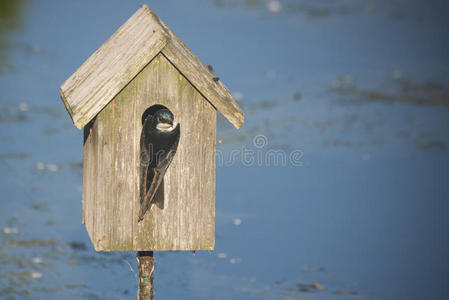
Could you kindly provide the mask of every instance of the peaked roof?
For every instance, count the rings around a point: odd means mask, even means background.
[[[183,74],[198,91],[238,129],[242,126],[244,119],[243,112],[236,103],[227,89],[215,76],[174,34],[156,15],[147,5],[142,5],[133,16],[129,19],[61,85],[60,94],[65,106],[77,128],[81,129],[101,111],[157,54],[162,53]]]

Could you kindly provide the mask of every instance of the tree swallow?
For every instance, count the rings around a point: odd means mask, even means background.
[[[143,220],[145,214],[154,202],[154,197],[159,186],[162,181],[166,171],[170,164],[176,152],[180,136],[180,127],[179,123],[174,122],[174,116],[168,109],[159,109],[152,115],[146,117],[143,125],[140,142],[141,159],[140,164],[140,205],[139,222]]]

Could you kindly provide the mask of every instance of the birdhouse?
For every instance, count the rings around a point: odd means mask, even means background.
[[[216,140],[216,113],[218,109],[228,121],[239,129],[243,123],[243,114],[227,89],[221,82],[174,34],[154,13],[148,6],[144,5],[127,21],[61,85],[60,96],[77,129],[84,129],[82,219],[96,251],[213,250],[215,241],[215,162]],[[144,125],[154,121],[161,110],[170,111],[165,116],[179,126],[175,150],[169,161],[151,198],[151,204],[140,219],[143,210],[142,202],[152,183],[147,177],[149,167],[143,163],[146,144],[157,145],[159,139],[145,136]],[[161,173],[158,164],[153,171],[152,177]]]

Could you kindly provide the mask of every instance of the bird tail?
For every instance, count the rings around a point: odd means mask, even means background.
[[[140,223],[143,219],[145,214],[150,208],[154,201],[153,201],[157,190],[159,186],[162,181],[164,174],[155,170],[151,183],[151,184],[145,195],[141,204],[138,220]]]

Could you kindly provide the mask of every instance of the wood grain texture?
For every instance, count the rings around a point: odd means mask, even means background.
[[[238,129],[244,124],[244,117],[243,112],[237,104],[228,90],[214,74],[202,63],[198,57],[194,55],[182,41],[161,21],[160,22],[166,30],[170,38],[170,40],[163,49],[162,52],[176,67],[207,100],[219,111],[221,112],[226,119]]]
[[[76,127],[81,129],[92,119],[144,68],[165,45],[167,41],[167,33],[161,26],[157,17],[148,6],[143,6],[129,19],[97,50],[80,66],[78,70],[63,83],[60,89],[60,95]]]
[[[237,128],[241,127],[244,121],[243,113],[225,86],[215,76],[154,13],[148,6],[144,5],[121,27],[90,57],[82,65],[61,87],[60,94],[65,106],[77,128],[81,129],[101,111],[152,59],[162,51],[165,55],[199,92]]]
[[[109,103],[85,129],[83,184],[83,219],[87,230],[96,250],[101,251],[214,250],[215,190],[215,154],[216,112],[214,108],[171,63],[165,56],[159,54]],[[137,223],[140,201],[139,169],[141,122],[142,113],[149,107],[156,104],[164,105],[172,111],[176,121],[181,124],[181,136],[177,152],[164,178],[163,209],[153,205],[142,222]]]

